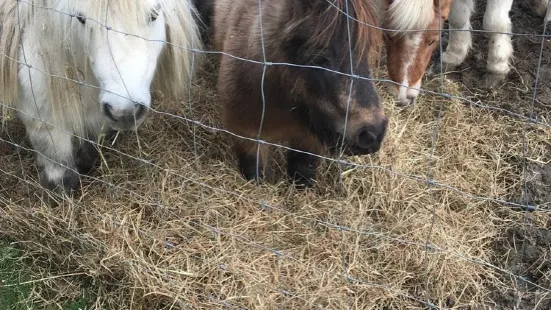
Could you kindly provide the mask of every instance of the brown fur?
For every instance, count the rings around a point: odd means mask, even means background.
[[[387,68],[391,80],[397,83],[402,83],[405,76],[406,63],[411,63],[407,70],[407,79],[410,85],[412,85],[423,77],[432,55],[440,39],[440,31],[438,31],[444,24],[448,17],[453,0],[434,0],[434,18],[429,24],[426,31],[420,32],[408,32],[400,33],[389,31],[385,36],[385,41],[387,49]],[[418,40],[420,44],[415,47],[414,40]],[[392,87],[398,87],[397,84]],[[389,24],[385,22],[385,26]]]
[[[348,77],[315,69],[306,69],[280,65],[267,67],[264,77],[265,107],[262,100],[261,83],[264,65],[236,59],[224,54],[221,59],[218,83],[218,90],[224,113],[224,122],[227,129],[240,135],[257,139],[263,111],[265,109],[261,139],[275,143],[288,142],[292,148],[317,154],[338,147],[338,136],[344,134],[345,113],[348,105],[350,83],[354,83],[352,88],[354,95],[350,96],[349,113],[345,138],[348,153],[368,153],[378,150],[379,144],[370,151],[353,149],[354,135],[367,126],[374,126],[378,138],[383,139],[387,121],[372,82]],[[235,56],[255,61],[263,62],[262,36],[264,40],[266,61],[304,65],[315,65],[322,60],[322,66],[348,74],[354,73],[369,78],[369,61],[377,59],[382,42],[380,31],[366,25],[377,25],[376,14],[370,3],[362,0],[348,0],[348,4],[341,0],[330,3],[322,0],[305,0],[301,3],[291,0],[273,1],[262,1],[262,30],[260,24],[257,0],[219,0],[214,3],[214,26],[213,41],[214,49]],[[251,160],[256,161],[257,143],[247,140],[237,139],[234,146],[240,162],[241,171],[247,178],[251,178]],[[292,151],[289,155],[288,172],[293,175],[293,170],[315,170],[316,159]],[[361,22],[349,19],[352,47],[348,45],[346,19],[343,14],[347,9],[350,15]],[[267,150],[263,148],[261,156],[261,168],[266,161]],[[313,93],[312,85],[326,85]],[[354,61],[350,67],[349,48],[352,52]],[[317,55],[326,53],[333,56],[324,57]]]

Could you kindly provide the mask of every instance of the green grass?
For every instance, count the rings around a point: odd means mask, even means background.
[[[34,309],[39,310],[60,309],[56,307],[43,307],[32,304],[29,300],[30,295],[33,289],[33,285],[40,285],[40,283],[28,282],[33,280],[33,266],[29,265],[23,258],[22,252],[4,240],[0,239],[0,310],[23,310]],[[62,309],[67,310],[84,310],[89,309],[90,302],[85,292],[75,301],[69,301],[61,305]]]

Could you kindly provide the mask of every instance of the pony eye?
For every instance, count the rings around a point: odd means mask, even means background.
[[[158,16],[158,14],[156,13],[151,13],[148,19],[148,23],[150,23],[155,22]]]
[[[433,45],[436,41],[437,40],[431,40],[428,44],[429,46]]]
[[[313,59],[312,63],[315,66],[323,67],[327,67],[330,63],[329,59],[327,57],[319,56]]]
[[[80,13],[77,13],[76,16],[77,20],[83,25],[85,25],[86,21],[86,17]]]
[[[148,18],[148,23],[152,23],[156,21],[159,15],[160,7],[161,6],[156,6],[151,12]]]

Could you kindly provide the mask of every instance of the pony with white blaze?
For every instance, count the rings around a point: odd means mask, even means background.
[[[3,105],[3,114],[16,109],[37,154],[37,165],[41,168],[40,183],[47,188],[68,191],[78,189],[80,181],[79,174],[92,169],[97,154],[94,146],[84,140],[97,141],[100,136],[112,130],[135,130],[144,120],[151,103],[150,86],[175,96],[185,90],[193,69],[193,48],[201,48],[201,43],[195,19],[196,11],[188,0],[35,0],[17,1],[0,1],[0,101]]]
[[[513,55],[513,46],[511,40],[511,35],[506,34],[512,32],[512,24],[509,15],[514,0],[487,0],[486,8],[483,19],[483,29],[490,32],[489,39],[486,80],[484,82],[485,86],[490,87],[504,79],[511,70],[510,61]],[[472,45],[471,28],[470,18],[474,10],[475,4],[475,0],[454,0],[449,19],[450,30],[459,29],[465,31],[450,31],[449,41],[445,51],[442,56],[442,60],[446,70],[453,69],[462,63],[465,59]],[[530,4],[537,15],[544,16],[544,23],[550,22],[551,14],[548,4],[549,0],[530,0]]]
[[[379,0],[381,20],[383,20],[382,25],[385,30],[385,44],[387,51],[387,68],[389,76],[392,82],[387,85],[389,90],[396,96],[397,103],[404,106],[412,104],[419,93],[422,78],[427,68],[434,50],[440,38],[440,31],[448,15],[452,0]]]
[[[442,61],[445,66],[444,70],[450,70],[462,63],[467,55],[472,43],[470,18],[474,10],[475,0],[378,0],[383,21],[382,25],[385,29],[385,43],[387,50],[387,69],[392,82],[388,85],[389,90],[396,95],[397,102],[401,105],[407,105],[412,104],[419,93],[422,79],[426,71],[432,55],[438,44],[444,23],[449,17],[450,33],[449,41],[446,49],[442,56]],[[492,32],[490,36],[487,66],[486,85],[491,86],[505,78],[510,70],[510,60],[513,54],[513,48],[510,33],[512,29],[509,13],[512,6],[513,0],[487,0],[483,23],[484,30]],[[530,0],[528,5],[532,7],[537,15],[541,16],[545,15],[544,22],[551,20],[551,9],[549,5],[549,0]],[[458,29],[463,31],[452,31]]]

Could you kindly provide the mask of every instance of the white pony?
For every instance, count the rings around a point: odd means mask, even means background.
[[[143,121],[151,104],[150,88],[152,83],[175,95],[181,90],[185,90],[192,71],[193,48],[200,49],[201,43],[195,19],[195,10],[188,0],[32,0],[0,1],[0,100],[5,114],[11,109],[18,111],[18,115],[23,122],[33,147],[38,152],[37,165],[41,168],[40,181],[44,187],[64,191],[79,189],[79,173],[91,169],[95,160],[94,147],[84,143],[83,138],[97,142],[100,135],[111,130],[135,130]]]
[[[486,86],[492,86],[504,79],[510,71],[511,67],[509,62],[513,55],[513,46],[511,40],[511,36],[503,33],[511,33],[512,26],[509,14],[514,0],[487,0],[486,8],[483,20],[483,30],[501,33],[490,33],[488,52]],[[459,29],[468,31],[450,31],[449,41],[445,51],[442,55],[442,61],[445,66],[446,70],[452,69],[462,63],[465,59],[472,44],[471,29],[470,18],[474,10],[475,0],[454,0],[451,7],[451,11],[449,17],[449,29]],[[551,18],[551,11],[547,9],[549,0],[530,0],[537,14],[541,16],[545,15],[544,22],[547,23]]]

